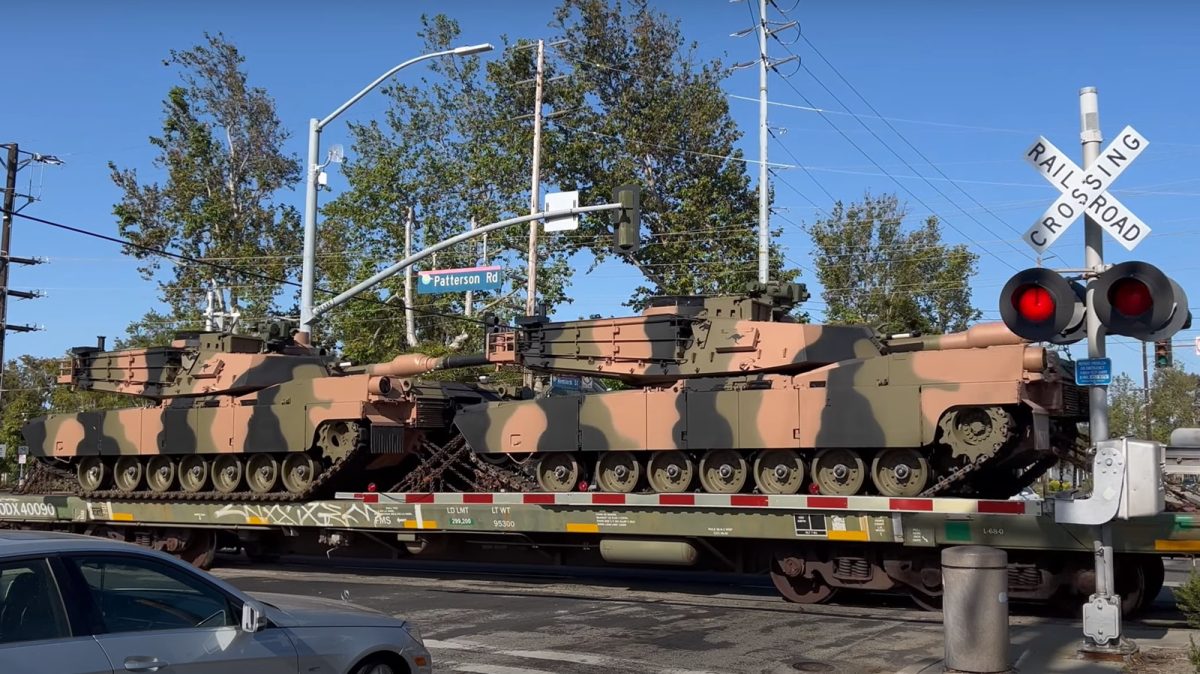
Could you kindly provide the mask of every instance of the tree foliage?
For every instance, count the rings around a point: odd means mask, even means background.
[[[560,32],[558,52],[571,71],[552,122],[553,142],[548,156],[551,173],[562,189],[579,189],[593,201],[606,200],[614,186],[630,182],[642,185],[644,246],[626,260],[640,270],[646,282],[638,287],[628,304],[639,308],[653,294],[713,293],[740,289],[757,278],[757,191],[751,188],[746,162],[735,144],[742,136],[731,116],[721,84],[727,72],[719,61],[700,62],[695,55],[696,43],[685,43],[678,22],[651,8],[646,0],[632,0],[627,4],[599,0],[563,0],[551,25]],[[609,256],[610,235],[606,223],[593,221],[582,233],[593,236],[585,245],[599,261]],[[782,251],[774,245],[770,258],[771,280],[790,282],[799,272],[785,268]]]
[[[713,293],[738,289],[757,277],[757,197],[736,142],[741,138],[720,85],[726,72],[718,61],[700,63],[682,37],[678,23],[639,0],[624,5],[593,0],[564,0],[549,24],[561,37],[546,40],[541,172],[543,191],[580,190],[582,204],[606,203],[617,186],[631,182],[643,186],[642,249],[625,258],[644,279],[627,303],[638,308],[653,294]],[[354,159],[343,166],[351,189],[324,207],[319,267],[329,286],[344,287],[403,257],[403,226],[409,207],[415,211],[417,249],[465,230],[473,216],[481,225],[528,212],[533,128],[535,50],[531,41],[507,42],[508,47],[482,67],[477,58],[441,58],[428,62],[428,75],[414,85],[397,84],[386,90],[393,101],[385,121],[352,125]],[[375,360],[405,349],[401,315],[402,278],[384,282],[367,300],[345,305],[329,318],[333,334],[351,359]],[[539,236],[538,301],[551,308],[569,301],[570,255],[600,263],[611,255],[612,228],[606,216],[582,217],[579,231]],[[518,225],[489,238],[489,260],[507,267],[508,290],[482,300],[501,316],[523,313],[528,228]],[[428,315],[419,321],[423,348],[444,348],[478,327]],[[458,23],[443,15],[424,18],[420,37],[427,52],[457,44]],[[445,314],[463,314],[463,295],[416,296],[415,310]],[[437,267],[472,265],[481,260],[477,247],[466,244],[438,254]],[[771,254],[772,280],[791,281],[798,272],[785,268],[778,247]]]
[[[109,164],[111,177],[123,195],[114,208],[120,234],[141,247],[172,250],[222,265],[174,263],[160,281],[161,299],[169,306],[165,320],[196,322],[205,287],[229,288],[231,307],[249,315],[264,316],[271,312],[282,284],[247,275],[247,271],[279,279],[291,277],[300,247],[299,222],[295,209],[274,200],[277,191],[294,186],[301,176],[297,157],[285,155],[281,148],[287,136],[276,115],[274,102],[264,89],[251,86],[243,70],[244,58],[222,35],[205,35],[206,42],[185,51],[172,50],[164,65],[178,67],[182,83],[170,89],[164,101],[162,134],[149,138],[157,153],[153,167],[166,175],[163,182],[143,180],[136,169]],[[160,270],[163,259],[142,248],[127,246],[125,252],[143,261],[139,268],[145,278],[154,278]],[[162,314],[146,317],[154,323],[165,318]]]
[[[873,196],[867,193],[861,202],[845,205],[839,201],[826,218],[818,219],[810,228],[817,275],[827,307],[826,320],[831,323],[863,323],[873,325],[885,332],[903,332],[942,333],[964,329],[982,314],[972,306],[969,282],[976,270],[978,256],[963,245],[951,245],[943,243],[938,218],[930,216],[914,229],[905,230],[904,223],[907,213],[894,195]]]
[[[514,92],[531,93],[515,82],[529,73],[529,49],[484,69],[478,57],[446,57],[429,61],[429,74],[414,85],[397,84],[384,89],[391,100],[385,123],[351,124],[354,158],[342,166],[351,188],[324,207],[319,267],[329,286],[347,287],[404,257],[405,223],[410,208],[415,215],[414,251],[468,230],[472,218],[481,226],[529,210],[530,124],[509,121],[532,108],[532,95],[520,102]],[[405,348],[402,321],[403,278],[399,274],[368,293],[368,300],[345,304],[329,321],[347,356],[361,361],[387,358]],[[444,317],[466,313],[463,294],[415,295],[419,331],[426,351],[461,344],[464,332],[478,338],[479,327]],[[488,261],[504,263],[513,290],[524,289],[527,227],[517,226],[488,237]],[[562,301],[567,268],[560,246],[542,245],[538,285],[542,297],[552,305]],[[455,45],[460,32],[456,21],[441,15],[422,18],[423,52],[441,51]],[[418,265],[418,269],[470,267],[484,261],[479,240],[439,252]],[[511,290],[497,298],[476,292],[478,305],[513,314],[518,303],[505,301]]]
[[[1150,438],[1167,444],[1172,431],[1178,428],[1200,426],[1200,417],[1197,406],[1200,383],[1197,377],[1176,364],[1176,367],[1156,369],[1150,381]],[[1123,372],[1115,377],[1109,389],[1109,429],[1111,437],[1130,436],[1142,438],[1146,437],[1146,402],[1144,389],[1136,385],[1133,379]]]

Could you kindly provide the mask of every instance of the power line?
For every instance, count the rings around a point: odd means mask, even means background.
[[[923,160],[929,164],[939,175],[946,179],[973,203],[980,208],[981,208],[1004,226],[1020,236],[1022,232],[1018,230],[1009,223],[1002,219],[981,203],[972,195],[965,190],[960,184],[949,177],[938,165],[934,163],[914,144],[887,120],[881,117],[882,121],[911,149]],[[805,35],[801,34],[802,39],[841,80],[869,109],[877,115],[881,114],[853,84],[848,81],[844,76]],[[916,172],[915,168],[905,160],[901,159],[910,169]],[[805,67],[805,70],[816,79],[815,75]],[[968,215],[982,227],[982,223]],[[860,124],[869,129],[865,123],[859,120]],[[822,84],[822,87],[832,94],[830,90]],[[835,100],[841,102],[835,95]],[[899,154],[893,152],[899,159]],[[1014,249],[1015,245],[1010,244]],[[819,84],[821,80],[817,80]],[[967,211],[963,211],[965,215]]]
[[[253,277],[274,284],[300,287],[300,283],[286,279],[282,279],[251,270],[242,269],[136,243],[119,237],[115,237],[49,220],[19,213],[13,215],[38,223],[82,235],[134,248],[147,253],[190,263],[203,265],[233,273]],[[421,313],[486,325],[484,321],[466,317],[412,308]],[[351,299],[390,307],[394,306],[374,297],[359,295]],[[340,293],[325,288],[314,287],[315,291],[335,296]]]

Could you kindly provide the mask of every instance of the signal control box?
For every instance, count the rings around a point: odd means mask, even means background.
[[[1163,480],[1164,446],[1159,442],[1120,437],[1097,443],[1094,461],[1092,494],[1085,499],[1053,500],[1055,522],[1088,525],[1101,525],[1116,519],[1130,519],[1157,515],[1165,509],[1165,488]]]

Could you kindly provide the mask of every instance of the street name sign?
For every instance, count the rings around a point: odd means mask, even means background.
[[[1025,160],[1062,193],[1022,237],[1040,256],[1082,215],[1088,215],[1128,250],[1133,250],[1150,232],[1150,228],[1108,191],[1113,182],[1148,146],[1148,141],[1130,126],[1126,126],[1085,172],[1065,154],[1044,137],[1040,137],[1025,151]]]
[[[491,291],[500,289],[503,283],[503,269],[499,266],[483,266],[468,268],[423,271],[419,272],[418,292],[422,294],[434,294],[473,291]]]
[[[1111,358],[1087,358],[1075,362],[1075,382],[1077,386],[1110,386],[1112,378],[1112,371]]]

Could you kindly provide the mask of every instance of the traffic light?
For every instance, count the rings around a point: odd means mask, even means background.
[[[1191,318],[1186,295],[1180,286],[1154,266],[1143,262],[1130,261],[1115,265],[1097,276],[1092,282],[1093,310],[1108,334],[1128,336],[1144,341],[1166,340],[1180,330],[1190,327]],[[1010,279],[1001,292],[1000,309],[1002,319],[1012,332],[1031,341],[1043,341],[1059,344],[1071,344],[1086,336],[1085,287],[1079,282],[1066,280],[1056,272],[1042,268],[1022,270]]]
[[[613,202],[618,202],[622,204],[622,208],[610,212],[611,223],[615,225],[613,247],[616,252],[627,254],[635,252],[640,248],[640,187],[632,184],[626,184],[613,190]]]
[[[1186,295],[1179,285],[1154,266],[1143,262],[1130,261],[1117,264],[1097,277],[1094,283],[1094,309],[1101,323],[1105,325],[1109,334],[1129,336],[1144,341],[1154,341],[1166,339],[1190,325],[1191,318]]]
[[[1170,339],[1156,341],[1154,345],[1155,349],[1154,354],[1156,369],[1170,368],[1173,366],[1172,349],[1172,344]]]
[[[1030,341],[1043,341],[1059,344],[1071,344],[1086,336],[1086,323],[1084,319],[1084,286],[1077,282],[1069,282],[1060,275],[1046,268],[1031,268],[1020,272],[1010,279],[1001,292],[1000,311],[1002,319],[1012,332]]]

